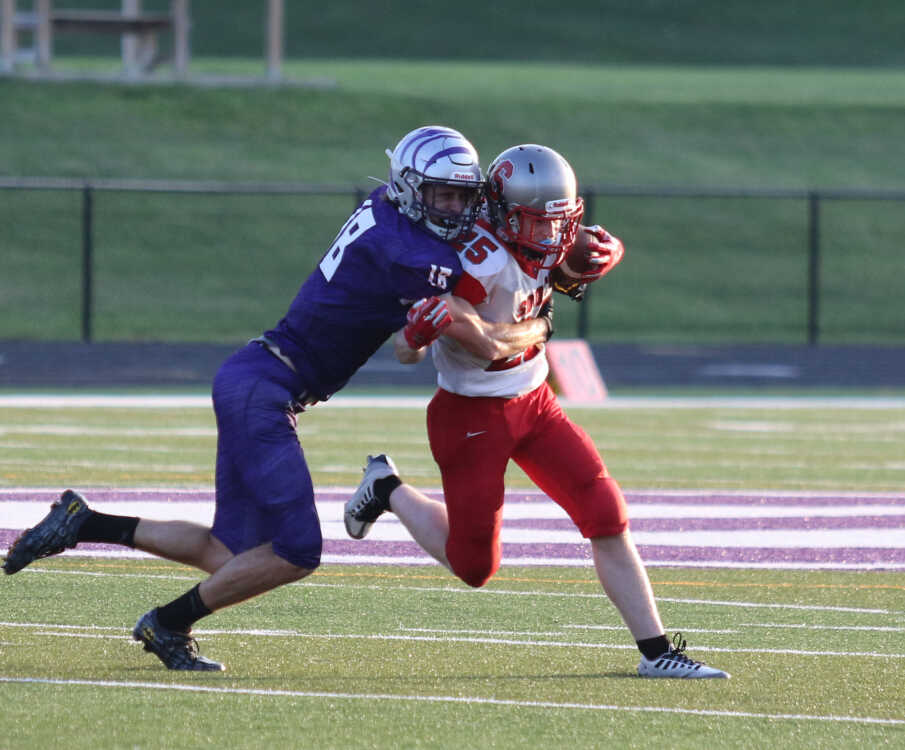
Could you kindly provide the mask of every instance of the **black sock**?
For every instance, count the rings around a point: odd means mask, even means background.
[[[77,542],[105,542],[134,547],[134,533],[139,521],[138,517],[115,516],[92,511],[82,524],[77,533]]]
[[[200,583],[187,592],[168,604],[157,608],[158,621],[165,628],[179,632],[189,632],[196,621],[207,615],[211,614],[211,610],[205,605],[200,596],[199,589]]]
[[[670,642],[665,634],[657,637],[640,640],[636,642],[639,649],[645,658],[652,660],[669,651],[670,647]]]
[[[375,494],[389,510],[389,495],[402,483],[399,477],[395,475],[392,475],[381,479],[375,480],[374,485]]]

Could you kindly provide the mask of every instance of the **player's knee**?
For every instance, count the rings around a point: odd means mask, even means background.
[[[295,581],[303,578],[319,567],[321,560],[322,543],[314,543],[307,545],[296,544],[288,546],[276,541],[272,544],[275,555],[290,564],[296,576]]]
[[[479,588],[485,585],[496,572],[498,566],[479,566],[472,565],[464,567],[459,567],[453,566],[453,571],[457,577],[469,586],[475,588]]]
[[[582,535],[588,538],[618,536],[628,528],[628,514],[627,505],[617,482],[609,476],[596,479],[587,486],[582,493],[586,500],[583,506],[583,517],[578,525]]]
[[[447,558],[453,572],[458,578],[471,587],[478,588],[486,584],[497,571],[500,564],[500,552],[485,547],[477,548],[473,546],[467,547],[459,547],[449,546],[447,550]]]

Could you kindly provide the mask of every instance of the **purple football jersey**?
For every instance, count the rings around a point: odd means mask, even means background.
[[[412,303],[422,298],[450,292],[461,275],[462,268],[454,247],[406,219],[385,197],[386,187],[380,187],[369,196],[347,221],[316,268],[301,287],[284,318],[266,334],[292,362],[311,395],[323,401],[344,386],[349,379],[390,336],[405,325],[407,312]]]

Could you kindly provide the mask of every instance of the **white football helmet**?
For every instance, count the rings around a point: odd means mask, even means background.
[[[472,144],[459,131],[443,126],[425,126],[412,131],[402,138],[393,151],[386,150],[390,162],[389,183],[387,187],[387,196],[404,216],[416,223],[422,222],[427,230],[444,240],[454,239],[471,229],[481,205],[483,182],[478,155]],[[435,205],[435,195],[440,185],[458,189],[456,199],[443,205]]]
[[[507,149],[497,156],[488,169],[486,190],[488,215],[498,235],[511,246],[524,262],[536,270],[554,268],[560,264],[568,250],[574,243],[584,208],[583,200],[577,196],[577,181],[573,170],[565,158],[550,148],[533,144],[524,144]]]

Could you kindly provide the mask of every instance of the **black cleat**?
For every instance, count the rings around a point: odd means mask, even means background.
[[[188,671],[225,671],[224,665],[199,655],[197,641],[187,632],[172,631],[160,625],[157,616],[157,610],[153,609],[141,617],[133,630],[133,639],[144,644],[144,650],[155,654],[168,669]]]
[[[390,510],[388,501],[384,501],[376,495],[374,485],[377,480],[393,476],[398,476],[398,470],[390,457],[384,454],[374,456],[368,456],[368,463],[364,470],[364,477],[352,498],[345,504],[344,513],[344,521],[347,532],[352,538],[361,539],[366,536],[374,522],[385,512]]]
[[[85,500],[77,493],[71,490],[65,490],[58,501],[54,502],[48,515],[35,526],[22,533],[10,547],[3,567],[5,574],[15,574],[35,560],[58,554],[69,548],[76,547],[78,531],[91,512]]]

